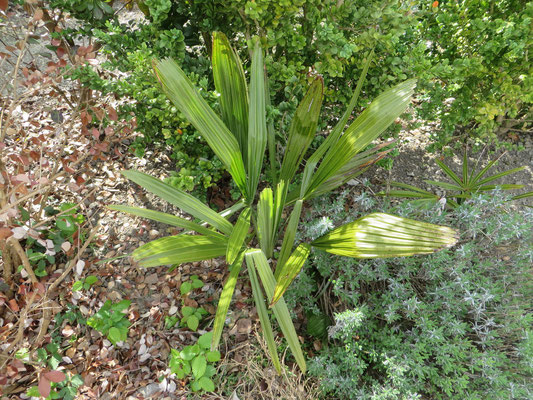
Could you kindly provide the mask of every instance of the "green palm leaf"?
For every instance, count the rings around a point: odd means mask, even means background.
[[[245,208],[239,216],[238,220],[234,227],[230,237],[228,243],[226,254],[227,263],[231,264],[233,263],[240,251],[250,227],[250,220],[251,212],[250,208]]]
[[[276,304],[296,277],[300,271],[309,255],[311,248],[309,244],[304,243],[299,245],[283,265],[279,273],[274,291],[274,294],[270,306],[271,307]]]
[[[237,54],[230,45],[226,36],[220,32],[214,32],[213,37],[212,63],[215,88],[220,95],[220,103],[223,120],[231,132],[235,135],[245,163],[247,158],[248,112],[248,95],[247,86],[241,62]]]
[[[265,301],[256,272],[253,258],[247,253],[246,258],[254,300],[266,343],[267,343],[267,347],[276,371],[280,374],[281,372],[281,366],[277,352],[277,348],[274,340],[274,336],[272,328],[265,303]]]
[[[230,222],[194,197],[183,191],[167,184],[149,175],[136,171],[122,171],[123,175],[147,190],[181,209],[185,212],[201,220],[205,221],[226,234],[230,234],[233,228]]]
[[[212,237],[181,234],[181,235],[166,237],[152,241],[136,249],[132,255],[134,260],[138,262],[140,266],[147,267],[153,267],[162,265],[179,264],[187,262],[192,262],[210,259],[225,255],[227,246],[227,240],[216,239]]]
[[[219,344],[226,317],[231,301],[244,258],[244,251],[241,251],[238,255],[233,263],[230,267],[230,273],[221,293],[217,307],[214,323],[211,349],[212,351],[216,350]]]
[[[248,154],[247,163],[249,200],[253,202],[253,197],[256,192],[261,172],[267,141],[266,110],[264,68],[262,52],[260,42],[258,38],[256,38],[252,55],[250,90],[249,124],[248,131]]]
[[[303,202],[302,200],[297,200],[295,204],[290,217],[283,239],[282,246],[279,258],[276,267],[275,272],[275,276],[276,280],[279,280],[279,274],[290,255],[298,227],[300,217],[302,208]]]
[[[211,148],[224,164],[233,177],[238,188],[246,197],[246,175],[242,155],[236,138],[200,95],[178,65],[172,59],[167,59],[155,63],[154,70],[162,86],[163,90],[180,111],[185,115],[187,119],[198,131],[207,142]]]
[[[201,234],[226,240],[225,237],[219,233],[209,229],[201,225],[179,217],[158,211],[122,205],[112,205],[107,207],[110,209],[119,211],[160,222],[170,225],[179,227],[190,231],[194,231]]]
[[[274,226],[274,220],[275,214],[273,194],[272,190],[270,188],[266,188],[261,192],[257,208],[257,230],[259,243],[264,253],[270,257],[273,251],[274,241],[273,243],[274,232],[273,234]]]
[[[404,218],[382,213],[374,213],[347,224],[339,227],[314,241],[311,245],[328,252],[339,255],[357,258],[370,258],[408,256],[418,254],[428,254],[444,248],[453,246],[457,240],[455,231],[450,228]]]
[[[316,167],[322,158],[331,147],[337,142],[341,135],[357,103],[358,98],[367,75],[368,69],[373,58],[374,50],[373,50],[367,58],[357,84],[356,88],[353,93],[348,106],[343,115],[326,139],[313,154],[306,163],[304,170],[302,181],[300,198],[304,198],[304,195],[308,192],[309,186]]]
[[[288,308],[282,297],[272,308],[277,321],[298,365],[304,374],[306,370],[306,363]],[[247,251],[246,255],[246,259],[252,261],[259,274],[262,283],[266,293],[268,301],[272,301],[276,282],[265,255],[260,249],[252,249]]]
[[[288,139],[281,169],[280,178],[288,182],[292,179],[298,168],[305,154],[315,135],[323,99],[323,79],[318,76],[314,81],[303,99],[300,103],[294,115],[290,126]]]
[[[328,151],[324,159],[311,179],[311,182],[304,196],[306,199],[323,183],[333,176],[357,154],[367,146],[375,139],[404,112],[409,103],[415,87],[416,81],[412,79],[402,83],[386,91],[375,99],[367,109],[348,127],[346,131],[332,147]]]

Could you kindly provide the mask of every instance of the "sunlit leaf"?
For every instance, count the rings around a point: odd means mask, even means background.
[[[185,192],[163,182],[151,176],[138,171],[129,170],[131,171],[122,171],[123,175],[137,184],[186,212],[199,219],[207,222],[224,233],[230,234],[233,228],[232,224],[193,196]]]
[[[251,72],[250,81],[250,103],[249,112],[247,170],[248,174],[248,192],[252,198],[256,192],[261,172],[267,141],[266,113],[265,84],[263,57],[259,38],[255,38],[253,47]]]
[[[280,174],[280,178],[288,182],[293,178],[305,154],[315,135],[323,99],[323,78],[317,77],[311,85],[307,93],[300,103],[293,117],[289,130],[289,134],[286,147]]]
[[[281,368],[273,333],[265,302],[256,272],[253,256],[246,252],[246,261],[251,283],[254,300],[267,346],[271,359],[276,370],[280,374],[281,372]]]
[[[216,232],[191,221],[172,215],[158,211],[122,205],[112,205],[107,208],[114,210],[120,211],[144,218],[146,218],[163,223],[199,233],[208,236],[214,236],[223,240],[224,236]]]
[[[339,255],[357,258],[373,258],[406,256],[432,253],[441,249],[453,246],[457,241],[457,234],[453,229],[446,227],[381,213],[374,213],[350,223],[341,226],[314,241],[311,245],[322,250]]]
[[[218,347],[223,329],[226,317],[231,301],[242,265],[244,257],[244,250],[238,256],[230,268],[230,273],[221,293],[218,304],[214,321],[213,334],[212,338],[211,349],[214,350]]]
[[[403,113],[409,104],[416,84],[416,80],[411,79],[396,86],[386,91],[376,98],[347,129],[335,144],[331,146],[317,170],[313,176],[304,196],[306,198],[323,183],[333,176],[355,156],[373,141]]]
[[[239,147],[243,155],[243,160],[246,164],[247,155],[248,117],[248,92],[242,64],[237,53],[231,47],[227,38],[222,32],[214,32],[213,37],[212,63],[215,88],[220,95],[220,103],[222,114],[222,118],[229,129],[235,136],[239,144]]]
[[[246,175],[242,156],[237,139],[199,94],[177,63],[170,59],[166,59],[155,63],[154,69],[164,91],[177,108],[185,115],[187,119],[198,131],[208,143],[211,148],[224,164],[233,177],[236,184],[243,194],[246,195]]]
[[[227,241],[204,236],[182,234],[180,235],[161,238],[148,243],[135,250],[132,255],[134,260],[138,262],[140,266],[147,267],[153,267],[162,265],[177,264],[205,260],[218,257],[225,255],[227,245]]]
[[[232,264],[236,258],[243,244],[250,227],[251,208],[245,208],[240,215],[234,227],[229,239],[226,254],[227,263]]]
[[[272,309],[285,338],[299,367],[304,374],[306,370],[306,363],[288,308],[282,296],[277,303],[273,305]],[[247,250],[246,256],[247,261],[252,260],[259,274],[263,286],[269,302],[273,301],[272,300],[276,283],[274,276],[264,253],[258,249]]]
[[[283,265],[280,271],[277,279],[273,297],[270,306],[271,308],[278,301],[285,292],[289,286],[296,277],[300,271],[309,255],[311,247],[305,243],[298,246],[294,251],[289,258]]]

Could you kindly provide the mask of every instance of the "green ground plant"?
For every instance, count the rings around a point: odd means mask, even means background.
[[[387,257],[429,253],[454,245],[456,233],[451,228],[423,223],[386,214],[374,213],[331,231],[309,243],[302,243],[295,247],[295,239],[303,202],[342,185],[381,156],[380,147],[361,153],[375,139],[404,111],[410,101],[415,84],[412,79],[384,92],[344,130],[357,101],[364,79],[363,74],[344,114],[329,136],[307,161],[300,184],[288,190],[316,133],[323,96],[323,80],[319,77],[315,78],[296,111],[289,129],[287,144],[280,167],[276,158],[275,136],[266,119],[266,107],[269,101],[264,72],[263,54],[257,37],[249,44],[253,50],[249,91],[240,59],[223,34],[216,32],[213,36],[213,60],[214,82],[220,94],[221,118],[209,107],[177,64],[169,59],[155,63],[155,71],[165,93],[203,136],[232,176],[243,198],[233,206],[219,214],[188,194],[148,175],[135,171],[124,171],[124,176],[211,226],[211,228],[183,218],[155,211],[125,206],[110,206],[113,209],[171,224],[199,234],[193,235],[185,233],[153,241],[133,251],[133,257],[141,266],[148,267],[196,261],[225,256],[231,273],[221,293],[214,324],[212,350],[217,348],[238,276],[245,259],[256,306],[272,361],[277,371],[281,369],[267,308],[271,307],[275,317],[301,370],[306,371],[306,363],[283,294],[303,266],[312,246],[334,254],[342,254],[357,258]],[[260,186],[264,156],[268,147],[269,151],[269,174],[274,184],[274,190]],[[291,204],[293,208],[286,226],[282,223],[282,216]],[[281,249],[274,263],[274,251],[284,230]],[[240,211],[234,225],[226,218]],[[366,61],[365,72],[372,58],[370,54]]]
[[[211,351],[212,332],[209,332],[199,337],[196,344],[187,346],[180,351],[175,349],[171,349],[169,365],[171,371],[179,379],[189,378],[189,385],[193,392],[205,391],[210,392],[215,392],[215,386],[212,378],[216,373],[215,363],[221,359],[221,355],[219,351]]]
[[[320,315],[325,311],[334,317],[335,323],[324,322],[329,337],[309,366],[309,372],[319,380],[324,399],[358,398],[371,400],[396,399],[529,399],[532,393],[531,382],[533,371],[531,363],[532,345],[530,302],[532,290],[531,264],[533,260],[533,215],[530,208],[519,210],[510,208],[509,196],[497,190],[493,192],[475,194],[452,210],[441,210],[439,206],[423,211],[406,202],[396,211],[405,216],[415,215],[431,223],[448,223],[462,232],[458,247],[425,257],[395,258],[383,260],[356,260],[313,252],[294,284],[294,289],[285,295],[290,307],[303,307],[310,315]],[[359,215],[362,207],[344,208],[348,193],[331,199],[315,201],[316,210],[306,216],[302,233],[305,239],[312,240],[331,225],[336,225]],[[383,210],[383,206],[376,202],[372,209]],[[320,209],[329,210],[326,218]]]
[[[130,324],[127,314],[123,313],[123,311],[127,310],[131,304],[131,300],[123,300],[117,303],[112,303],[112,300],[107,300],[101,308],[91,317],[87,321],[87,325],[95,329],[107,337],[112,344],[115,345],[120,342],[125,342],[127,339]]]
[[[189,279],[183,282],[182,283],[180,287],[180,292],[182,296],[187,295],[194,290],[203,287],[204,283],[199,279],[198,275],[192,275]]]
[[[455,208],[465,200],[471,198],[474,194],[493,190],[497,187],[503,190],[514,190],[523,188],[525,185],[517,184],[505,184],[495,185],[491,183],[501,178],[515,173],[524,170],[526,166],[518,167],[487,177],[485,176],[492,167],[498,162],[499,158],[491,161],[483,168],[478,170],[478,163],[470,170],[468,164],[468,156],[466,150],[463,157],[462,172],[461,176],[455,173],[452,169],[439,159],[434,160],[447,177],[450,178],[450,182],[442,182],[430,180],[424,180],[427,184],[432,185],[445,190],[447,194],[444,198],[448,207]],[[404,190],[394,190],[386,192],[380,192],[379,195],[386,195],[403,198],[414,198],[413,204],[425,207],[432,207],[441,200],[440,196],[414,186],[398,182],[392,182],[389,184]],[[513,196],[510,200],[516,200],[531,197],[533,196],[533,192],[528,192],[522,194]]]
[[[15,357],[41,371],[40,373],[38,386],[32,386],[25,392],[26,396],[50,399],[59,399],[72,400],[76,398],[78,388],[83,385],[83,378],[78,374],[67,373],[57,370],[62,360],[61,353],[62,351],[56,342],[52,342],[43,347],[37,349],[33,355],[25,348],[18,350]]]
[[[99,281],[97,277],[93,275],[91,275],[81,280],[75,281],[72,287],[72,291],[87,290],[88,290],[95,284]]]
[[[209,313],[202,307],[197,307],[199,308],[193,307],[185,306],[181,308],[182,318],[180,323],[182,326],[186,326],[193,331],[196,331],[200,322],[203,317]]]

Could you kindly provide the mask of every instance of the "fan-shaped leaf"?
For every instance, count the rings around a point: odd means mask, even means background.
[[[382,213],[374,213],[342,226],[315,240],[311,245],[328,252],[339,255],[357,258],[373,258],[405,256],[430,253],[445,248],[453,246],[457,240],[455,231],[450,228],[417,221]]]

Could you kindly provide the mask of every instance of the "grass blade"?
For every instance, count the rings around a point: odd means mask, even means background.
[[[224,286],[218,302],[214,323],[211,347],[212,351],[216,350],[219,344],[226,317],[236,285],[238,276],[241,270],[244,257],[244,250],[238,254],[235,260],[229,268],[230,272],[229,276]]]
[[[229,235],[233,228],[232,224],[207,206],[191,195],[185,192],[167,184],[149,175],[136,171],[131,170],[127,171],[122,171],[123,175],[147,190],[181,209],[185,212],[197,218],[210,224],[222,232]]]
[[[272,327],[269,319],[264,297],[262,292],[256,272],[253,259],[250,254],[246,253],[246,260],[248,269],[255,303],[265,339],[270,356],[276,370],[280,375],[281,371],[281,367],[274,338]]]

